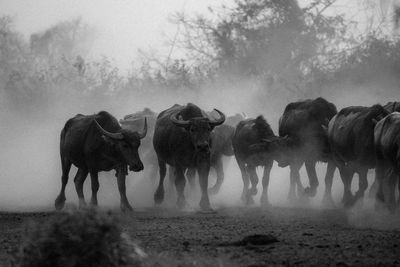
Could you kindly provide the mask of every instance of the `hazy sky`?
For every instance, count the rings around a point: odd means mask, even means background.
[[[219,6],[223,4],[230,5],[235,0],[0,0],[0,15],[8,14],[14,17],[15,26],[18,31],[23,33],[27,39],[33,33],[42,31],[54,25],[60,21],[70,20],[77,17],[82,17],[83,21],[95,27],[97,31],[97,39],[93,48],[93,56],[104,54],[114,59],[121,68],[128,68],[131,62],[137,55],[137,48],[149,49],[151,47],[165,52],[166,48],[165,41],[173,36],[177,27],[167,21],[174,12],[183,10],[188,14],[202,13],[207,14],[207,6]],[[339,0],[337,5],[340,10],[350,13],[354,11],[354,7],[362,1],[358,0]],[[309,0],[299,0],[301,5]],[[330,8],[330,12],[336,12],[336,8]]]
[[[0,15],[13,15],[16,29],[24,34],[27,39],[30,34],[44,30],[60,21],[69,20],[81,16],[85,22],[96,27],[98,38],[93,49],[95,54],[105,54],[114,58],[118,64],[124,67],[128,67],[131,61],[137,54],[137,48],[151,48],[162,49],[168,36],[173,36],[176,30],[175,26],[168,22],[170,15],[177,11],[184,11],[191,14],[200,13],[206,13],[208,6],[219,6],[224,3],[229,4],[234,0],[225,0],[221,1],[207,0],[87,0],[0,0]]]

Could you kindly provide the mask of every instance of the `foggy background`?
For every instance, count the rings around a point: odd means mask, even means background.
[[[244,112],[251,118],[263,113],[277,135],[278,120],[288,102],[322,96],[337,106],[338,110],[348,105],[369,105],[397,100],[399,91],[400,49],[397,32],[396,2],[367,0],[347,1],[220,1],[171,0],[165,1],[85,1],[2,1],[0,5],[0,205],[2,210],[51,210],[61,185],[61,167],[59,153],[59,135],[66,121],[78,113],[91,114],[104,110],[108,111],[118,119],[147,107],[158,113],[174,104],[195,103],[205,110],[219,109],[227,115]],[[225,180],[219,195],[211,197],[211,204],[215,207],[242,205],[240,198],[243,183],[235,160],[232,156],[225,165]],[[127,178],[127,195],[134,208],[152,207],[158,174],[153,180],[146,176],[146,162],[143,173],[130,172]],[[289,168],[278,168],[275,163],[270,178],[269,194],[272,205],[286,205],[289,181]],[[114,171],[100,174],[99,206],[119,207],[119,197]],[[318,206],[323,194],[326,165],[321,163],[317,166],[320,185],[313,205]],[[66,193],[67,203],[78,203],[73,181],[76,169],[72,167]],[[336,171],[333,185],[335,201],[338,205],[344,189]],[[91,197],[89,177],[85,184],[86,201]],[[187,195],[192,206],[197,207],[199,197]],[[303,185],[308,186],[308,179],[303,168],[301,174]],[[259,193],[255,199],[258,206],[262,186],[260,169]],[[357,190],[358,177],[353,180],[353,190]],[[215,177],[212,171],[209,184],[213,184]]]

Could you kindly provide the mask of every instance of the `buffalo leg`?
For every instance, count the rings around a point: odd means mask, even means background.
[[[154,195],[155,204],[157,204],[157,205],[162,203],[164,199],[164,181],[166,173],[166,163],[163,161],[159,160],[159,176],[160,174],[159,180],[159,184],[157,189]]]
[[[182,209],[183,208],[186,206],[186,201],[184,195],[184,190],[186,182],[184,171],[180,166],[177,166],[173,169],[175,169],[175,185],[178,197],[177,198],[177,204],[178,208]]]
[[[216,171],[217,177],[217,179],[215,185],[209,189],[209,193],[213,195],[217,194],[219,191],[222,184],[224,180],[224,174],[222,158],[220,156],[216,161],[214,166]]]
[[[359,200],[357,199],[362,199],[364,196],[364,194],[368,186],[367,174],[368,170],[369,169],[363,169],[358,172],[359,176],[359,186],[358,190],[355,195],[355,201]]]
[[[370,188],[368,195],[369,198],[373,198],[375,197],[378,190],[378,182],[376,178],[375,178]]]
[[[195,190],[195,183],[196,169],[194,168],[189,168],[186,173],[187,178],[191,189],[194,190]]]
[[[92,195],[91,200],[91,205],[93,206],[97,206],[98,204],[97,197],[97,193],[99,189],[98,173],[96,172],[90,172],[91,182]]]
[[[333,198],[332,197],[332,190],[333,178],[336,167],[334,162],[332,161],[328,161],[327,165],[327,169],[325,177],[325,191],[323,199],[323,204],[326,206],[334,206]]]
[[[61,190],[58,196],[55,201],[55,206],[56,210],[61,210],[64,206],[66,198],[65,195],[65,189],[68,182],[68,177],[71,166],[71,162],[70,162],[64,158],[62,158],[62,175],[61,180],[62,184],[61,186]]]
[[[383,179],[382,184],[382,190],[385,202],[386,207],[392,212],[394,212],[396,205],[395,186],[396,188],[396,175],[393,169],[391,169]]]
[[[353,174],[354,173],[347,168],[344,164],[341,164],[338,166],[340,174],[344,187],[344,191],[342,201],[342,202],[346,208],[347,207],[351,206],[354,202],[354,199],[351,190],[351,186]]]
[[[376,193],[375,198],[376,196],[376,201],[375,208],[378,209],[381,207],[384,202],[384,197],[382,185],[387,167],[382,160],[377,160],[377,162],[375,170],[375,181],[377,185]]]
[[[117,178],[118,188],[120,195],[120,207],[122,212],[132,211],[133,209],[129,203],[129,202],[126,195],[126,176],[125,174],[121,172],[118,176]]]
[[[307,196],[312,197],[314,197],[316,194],[316,190],[319,184],[318,179],[315,168],[316,162],[314,161],[306,161],[305,164],[306,169],[309,180],[310,186],[304,190],[304,192]]]
[[[397,201],[397,206],[400,206],[400,179],[399,172],[396,172],[396,181],[394,182],[397,182],[398,191],[399,195]]]
[[[171,195],[175,193],[175,187],[174,189],[175,183],[175,168],[171,166],[168,166],[168,187],[167,192],[171,193]]]
[[[269,200],[268,197],[268,189],[270,177],[270,173],[273,163],[272,161],[268,161],[264,166],[263,178],[262,181],[263,189],[260,202],[263,207],[267,207],[270,206]]]
[[[296,185],[299,186],[299,182],[301,185],[299,170],[301,166],[301,165],[296,163],[290,165],[290,187],[289,191],[288,196],[289,201],[293,202],[296,201]],[[299,188],[298,186],[298,190],[299,192]]]
[[[199,176],[199,182],[201,190],[201,195],[200,206],[201,210],[205,211],[212,210],[210,204],[208,193],[208,179],[210,168],[210,167],[209,163],[203,162],[198,165],[198,169],[197,169]]]
[[[396,175],[393,169],[394,168],[389,168],[382,181],[382,190],[385,206],[392,212],[394,211],[395,207],[395,191]]]
[[[76,175],[74,179],[75,186],[79,200],[79,208],[82,208],[86,206],[86,203],[84,197],[83,191],[83,187],[84,181],[85,181],[89,171],[79,168]]]
[[[239,168],[240,169],[243,182],[243,188],[241,198],[244,203],[248,202],[247,201],[247,193],[250,182],[246,168],[245,162],[239,158],[237,156],[236,158]]]
[[[247,194],[247,204],[252,204],[254,203],[253,196],[257,194],[257,187],[259,179],[256,172],[256,168],[255,166],[247,165],[247,172],[248,172],[251,184],[251,187],[248,189]]]

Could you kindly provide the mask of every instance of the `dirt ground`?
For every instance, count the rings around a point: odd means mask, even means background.
[[[133,240],[137,241],[144,251],[152,255],[167,254],[179,258],[209,259],[208,263],[212,265],[251,266],[276,265],[290,266],[294,265],[309,266],[400,266],[400,230],[379,230],[368,228],[357,228],[349,222],[348,215],[345,211],[339,209],[327,210],[304,208],[272,208],[268,210],[240,207],[220,209],[214,214],[204,214],[196,212],[183,212],[166,209],[154,209],[140,210],[128,215],[117,213],[124,229]],[[2,212],[0,216],[0,266],[6,266],[10,263],[8,253],[16,249],[20,243],[24,227],[29,221],[44,222],[56,214],[51,212],[19,213],[8,213]],[[253,234],[272,235],[278,241],[264,244],[242,244],[235,242]]]

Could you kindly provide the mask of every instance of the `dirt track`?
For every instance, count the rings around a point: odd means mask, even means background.
[[[353,266],[351,265],[366,266],[376,265],[387,266],[400,265],[400,232],[368,229],[357,229],[348,223],[347,216],[344,211],[336,210],[299,209],[287,208],[274,208],[268,211],[257,208],[229,208],[220,210],[215,214],[204,214],[192,212],[180,212],[172,210],[152,210],[138,211],[131,215],[120,215],[123,227],[133,239],[138,241],[141,247],[150,254],[165,253],[179,258],[183,257],[208,258],[216,265],[220,262],[230,262],[239,266],[276,265]],[[3,266],[8,264],[8,252],[16,248],[21,241],[23,225],[29,221],[44,221],[50,218],[55,213],[0,213],[0,264]],[[253,234],[271,234],[277,238],[278,242],[262,245],[251,245],[237,246],[228,244]]]

